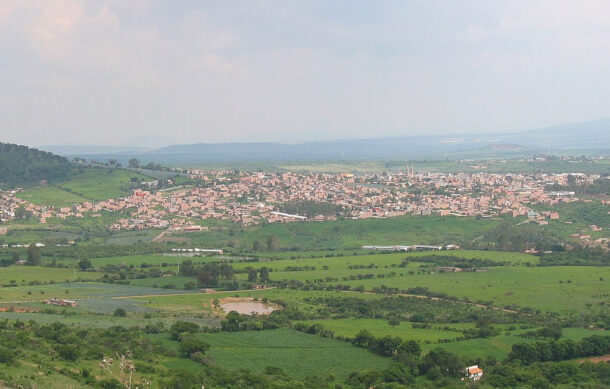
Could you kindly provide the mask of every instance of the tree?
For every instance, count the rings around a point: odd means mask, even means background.
[[[197,277],[198,285],[202,287],[215,287],[217,284],[218,279],[210,272],[201,270],[197,275]]]
[[[38,247],[33,243],[28,246],[27,252],[26,250],[27,258],[27,265],[33,266],[35,265],[39,265],[41,261],[42,253],[40,248]]]
[[[67,361],[75,361],[79,358],[80,353],[79,349],[75,346],[71,344],[61,344],[56,347],[56,350],[61,358]]]
[[[279,237],[276,235],[272,235],[267,238],[267,243],[266,241],[268,251],[275,251],[279,249],[279,245],[280,241]]]
[[[196,268],[192,261],[193,260],[186,260],[181,262],[179,269],[179,275],[189,277],[196,275]]]
[[[108,161],[111,166],[115,166],[117,164],[117,160],[112,158],[111,157]]]
[[[420,365],[420,370],[430,377],[437,376],[439,372],[444,376],[456,376],[460,374],[463,368],[462,363],[457,356],[441,348],[435,348],[425,355]]]
[[[532,345],[525,343],[517,343],[512,346],[512,350],[509,354],[509,360],[514,361],[518,360],[527,365],[532,363],[537,360],[537,356],[536,349]]]
[[[187,332],[180,334],[180,342],[179,349],[183,352],[185,356],[189,356],[195,353],[199,353],[204,354],[209,348],[209,344],[202,340],[197,338],[193,335]]]
[[[260,281],[262,282],[266,282],[270,281],[269,273],[269,269],[266,267],[262,267],[259,272],[260,272]]]
[[[252,249],[254,252],[258,252],[263,251],[264,248],[260,241],[257,240],[253,242],[253,246]]]
[[[255,268],[250,267],[247,269],[248,275],[248,282],[256,282],[258,278],[257,272]]]
[[[0,346],[0,363],[11,364],[14,360],[15,358],[14,351],[8,348]]]
[[[118,317],[126,317],[127,315],[127,313],[125,309],[120,307],[118,308],[116,308],[113,314],[113,316]]]
[[[388,319],[388,325],[395,327],[399,325],[401,321],[399,316],[393,316]]]
[[[227,315],[223,321],[221,321],[221,330],[231,332],[238,332],[240,329],[239,325],[244,319],[239,313],[235,311],[230,311]]]
[[[22,205],[15,210],[15,219],[21,219],[28,220],[31,218],[32,214],[32,212],[25,209],[26,208]]]
[[[368,330],[364,329],[357,333],[353,341],[352,342],[355,346],[364,348],[368,348],[374,344],[375,338]]]
[[[170,328],[170,335],[173,340],[178,340],[180,335],[181,334],[187,332],[192,334],[199,332],[199,325],[195,323],[184,321],[176,321]]]
[[[374,351],[379,354],[383,356],[391,356],[396,354],[400,345],[402,341],[400,337],[393,337],[388,335],[377,339],[374,343]]]
[[[92,264],[90,260],[88,259],[81,259],[78,263],[79,268],[82,270],[87,270],[92,268]]]
[[[399,348],[398,349],[398,353],[401,354],[408,354],[416,356],[420,355],[422,350],[420,346],[416,341],[412,340],[408,340],[401,344]]]
[[[139,168],[140,164],[139,160],[136,158],[132,158],[128,160],[128,167],[131,168]]]

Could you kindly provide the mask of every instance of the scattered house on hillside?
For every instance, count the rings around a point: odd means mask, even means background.
[[[411,251],[413,247],[411,246],[402,245],[386,246],[376,246],[366,245],[361,247],[364,250],[388,251]]]
[[[73,300],[68,300],[53,298],[51,299],[46,301],[46,304],[51,305],[55,305],[64,307],[67,306],[74,307],[79,306],[77,302]]]
[[[451,266],[444,267],[440,266],[442,267],[437,267],[436,270],[441,273],[445,273],[462,272],[462,268]]]
[[[483,375],[483,371],[484,370],[480,369],[478,365],[474,365],[466,368],[465,371],[466,377],[471,380],[480,380]]]
[[[443,248],[443,246],[427,245],[415,245],[414,248],[419,251],[441,251]]]
[[[258,284],[254,284],[253,286],[252,284],[252,289],[255,290],[261,290],[265,289],[266,285]]]

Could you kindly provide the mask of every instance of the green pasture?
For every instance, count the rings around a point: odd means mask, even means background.
[[[80,172],[74,169],[68,179],[57,184],[50,185],[46,187],[32,188],[22,192],[17,196],[38,205],[57,206],[66,206],[87,201],[98,201],[127,195],[131,193],[131,178],[136,177],[141,180],[146,180],[150,178],[138,173],[123,169],[87,168]]]
[[[428,288],[432,291],[445,293],[451,296],[477,301],[491,301],[495,306],[510,307],[527,307],[543,311],[564,313],[575,312],[583,312],[593,309],[601,303],[607,302],[610,295],[610,267],[571,267],[567,266],[545,267],[531,267],[503,266],[501,267],[491,267],[485,272],[440,273],[407,275],[387,278],[340,282],[354,286],[362,285],[369,289],[382,285],[404,289],[419,286]]]
[[[173,276],[171,277],[156,277],[137,279],[133,279],[129,280],[129,284],[135,286],[141,286],[154,288],[173,289],[179,289],[175,292],[183,292],[185,288],[187,283],[192,283],[197,284],[197,279],[193,277]]]
[[[160,296],[178,293],[185,295],[190,292],[183,290],[175,290],[142,286],[116,284],[97,282],[63,282],[59,283],[40,285],[27,285],[12,287],[6,287],[0,288],[0,304],[4,303],[23,302],[34,302],[48,299],[52,297],[81,300],[82,299],[108,299],[135,296]],[[86,273],[89,274],[98,274],[103,275],[100,273]]]
[[[136,230],[132,231],[123,231],[116,233],[112,234],[104,243],[110,245],[128,245],[146,243],[150,243],[155,237],[162,232],[159,230]]]
[[[515,334],[509,335],[503,335],[487,338],[469,339],[456,342],[433,344],[426,344],[422,345],[422,349],[426,352],[437,347],[441,347],[455,354],[468,358],[485,358],[489,356],[495,357],[498,361],[506,358],[511,350],[514,343],[531,343],[547,341],[542,339],[521,337]],[[589,330],[580,328],[563,328],[561,340],[571,340],[578,341],[585,337],[596,335],[609,335],[610,331]]]
[[[402,322],[396,326],[389,325],[387,320],[379,319],[335,319],[333,320],[314,320],[301,322],[309,325],[314,324],[321,324],[327,330],[333,331],[336,336],[341,336],[349,338],[354,338],[357,333],[362,330],[367,330],[376,337],[380,337],[388,335],[398,337],[404,340],[413,340],[421,342],[436,342],[442,339],[455,339],[463,335],[459,330],[468,328],[474,328],[474,323],[434,324],[432,329],[427,329],[413,328],[413,324],[409,322]],[[455,331],[445,330],[444,327],[449,327],[455,329]]]
[[[18,197],[37,205],[42,205],[58,207],[63,207],[81,203],[88,201],[88,199],[82,195],[68,192],[55,185],[52,185],[47,187],[34,188],[26,190],[18,194]]]
[[[486,230],[500,224],[503,219],[481,219],[453,217],[421,216],[405,216],[384,219],[342,220],[330,222],[312,222],[272,223],[245,229],[237,227],[229,229],[173,234],[173,236],[189,239],[191,245],[203,248],[215,248],[232,246],[245,250],[251,250],[255,241],[264,244],[269,236],[279,236],[279,245],[282,250],[303,251],[318,251],[344,249],[355,250],[359,249],[364,245],[459,244],[470,241],[484,234]]]
[[[22,285],[30,283],[68,282],[76,280],[96,280],[102,278],[104,274],[96,272],[86,272],[78,270],[63,268],[57,268],[37,266],[8,266],[10,267],[0,268],[0,284],[6,286],[11,284]],[[4,288],[0,290],[0,297],[2,294]]]
[[[607,302],[610,295],[610,267],[570,267],[566,266],[548,267],[504,266],[489,267],[487,271],[477,272],[443,273],[424,271],[418,272],[420,264],[414,262],[403,268],[379,267],[375,269],[352,269],[330,268],[345,260],[354,259],[349,257],[327,259],[329,270],[323,270],[317,265],[315,271],[294,271],[270,272],[271,280],[291,279],[336,284],[363,286],[368,290],[382,286],[394,287],[403,290],[416,287],[426,287],[431,291],[471,301],[490,302],[495,306],[519,309],[566,314],[573,312],[593,312],[603,308],[600,304]],[[272,297],[282,299],[286,297],[293,301],[302,301],[295,294],[306,295],[311,292],[284,290],[271,290],[269,291],[249,291],[236,293],[240,295]],[[395,272],[394,276],[390,277],[354,280],[343,280],[343,276],[358,274],[385,274]],[[275,268],[275,262],[254,264],[258,267],[266,265]],[[325,276],[338,277],[338,281],[325,282]],[[380,255],[379,258],[390,260],[391,256]],[[239,274],[238,278],[243,279],[246,274]],[[191,302],[192,296],[186,296],[186,300]],[[365,264],[371,258],[364,257]],[[197,303],[198,308],[201,309],[201,303]],[[209,295],[201,299],[210,299]],[[362,297],[368,294],[357,294]]]
[[[349,255],[315,258],[284,259],[278,260],[261,260],[257,262],[232,262],[233,269],[243,269],[250,267],[257,269],[265,267],[271,270],[271,280],[295,279],[300,281],[324,279],[328,277],[338,278],[342,283],[344,277],[361,274],[388,274],[394,272],[398,275],[406,275],[411,271],[418,272],[421,266],[425,266],[422,271],[431,271],[436,265],[417,262],[417,258],[437,255],[454,257],[456,261],[463,259],[479,258],[496,262],[506,262],[512,265],[537,264],[538,257],[528,254],[504,252],[465,250],[457,250],[455,251],[398,253],[365,255]],[[398,267],[405,258],[411,261],[404,267]],[[294,271],[286,270],[288,268],[306,268],[310,269]],[[237,277],[244,280],[247,275],[241,274]]]
[[[287,375],[298,378],[305,378],[314,376],[325,377],[333,374],[338,378],[343,379],[353,371],[367,369],[384,369],[392,363],[391,359],[380,357],[366,350],[354,347],[349,343],[308,334],[284,328],[275,330],[253,331],[232,333],[222,332],[196,335],[211,345],[206,354],[217,364],[230,370],[245,369],[255,372],[263,371],[268,366],[281,368]],[[168,347],[177,348],[177,342],[168,341],[167,335],[153,335],[153,339],[161,338]]]

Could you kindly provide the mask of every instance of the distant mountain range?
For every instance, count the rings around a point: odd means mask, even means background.
[[[610,119],[605,119],[507,134],[434,136],[417,136],[307,142],[293,145],[267,142],[261,143],[223,143],[213,144],[203,143],[169,146],[152,150],[139,147],[119,147],[111,149],[95,146],[59,146],[41,147],[42,149],[70,157],[78,157],[103,161],[113,158],[123,163],[134,157],[145,163],[152,162],[172,165],[206,163],[269,161],[332,160],[394,160],[454,158],[505,157],[555,152],[569,150],[595,150],[602,153],[610,153]]]

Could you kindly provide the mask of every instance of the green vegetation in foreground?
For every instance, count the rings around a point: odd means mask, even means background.
[[[247,369],[253,372],[260,372],[269,366],[275,366],[294,377],[299,378],[334,375],[339,379],[343,379],[354,370],[370,369],[383,369],[391,365],[391,360],[376,355],[345,342],[306,334],[286,328],[274,330],[238,332],[234,333],[220,333],[198,334],[199,338],[211,345],[207,354],[215,363],[229,370]],[[178,345],[174,342],[174,348]]]
[[[17,196],[38,205],[57,206],[68,206],[75,203],[81,203],[87,201],[99,201],[123,196],[131,193],[132,185],[132,178],[145,181],[151,178],[138,173],[124,169],[112,168],[81,168],[77,169],[73,169],[67,179],[61,181],[46,187],[34,188],[23,191]]]

